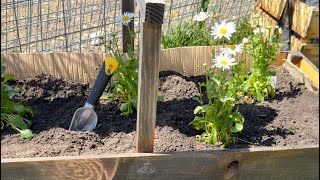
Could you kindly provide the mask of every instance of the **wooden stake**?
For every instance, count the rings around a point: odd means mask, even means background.
[[[128,26],[123,25],[122,28],[122,32],[123,42],[122,40],[123,48],[123,53],[127,53],[128,51],[128,44],[134,43],[134,39],[130,34],[128,27],[129,27],[131,32],[135,31],[134,30],[134,20],[132,20],[129,24]],[[122,0],[122,13],[127,12],[134,13],[134,0]],[[132,49],[133,47],[135,45],[132,45]]]
[[[139,56],[139,72],[138,95],[137,120],[137,153],[148,153],[153,152],[156,118],[156,111],[158,84],[159,67],[160,56],[161,34],[161,30],[163,21],[164,11],[164,4],[160,3],[146,3],[146,12],[145,21],[143,24],[143,30],[142,43],[139,44],[142,46]]]

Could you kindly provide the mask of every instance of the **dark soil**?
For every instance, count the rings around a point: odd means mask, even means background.
[[[32,128],[34,135],[31,140],[23,140],[16,132],[6,128],[1,131],[1,158],[36,157],[90,155],[117,153],[135,152],[136,117],[121,117],[117,106],[109,102],[101,102],[95,109],[99,117],[97,128],[92,132],[76,132],[67,130],[76,109],[83,106],[90,91],[90,85],[68,82],[45,75],[41,75],[24,81],[10,82],[14,85],[22,85],[25,90],[15,98],[24,98],[28,100],[26,104],[32,107],[35,113]],[[245,141],[238,141],[237,143],[226,148],[244,148],[262,146],[282,146],[319,145],[319,93],[309,92],[302,83],[298,83],[284,68],[277,68],[278,80],[276,96],[273,100],[268,100],[262,103],[249,104],[245,103],[238,104],[239,109],[245,118],[245,126],[243,132],[237,136]],[[163,101],[158,103],[155,143],[154,152],[191,151],[220,149],[219,145],[211,146],[199,142],[195,136],[200,133],[188,125],[194,118],[193,111],[197,104],[191,97],[199,95],[197,83],[205,79],[201,77],[185,77],[173,72],[160,72],[159,91],[163,97]]]

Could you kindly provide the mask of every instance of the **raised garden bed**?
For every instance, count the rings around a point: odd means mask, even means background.
[[[88,84],[84,84],[68,82],[45,75],[41,75],[21,81],[11,83],[24,86],[25,91],[17,97],[29,100],[26,104],[34,109],[35,115],[32,128],[35,134],[31,140],[22,140],[19,135],[6,130],[2,133],[1,146],[1,158],[37,157],[91,155],[99,155],[113,153],[126,153],[135,151],[136,116],[128,118],[121,116],[117,106],[109,102],[104,102],[96,109],[99,119],[97,127],[93,132],[75,132],[67,130],[75,110],[84,104],[90,89]],[[278,79],[277,94],[275,99],[256,104],[240,103],[239,108],[246,120],[244,130],[238,137],[252,144],[240,141],[228,148],[243,148],[263,146],[293,146],[319,144],[319,94],[311,92],[295,79],[283,67],[277,67]],[[174,72],[160,72],[159,90],[165,101],[158,102],[155,152],[194,151],[219,149],[219,146],[210,146],[201,143],[194,137],[201,132],[196,131],[188,124],[194,119],[193,110],[199,104],[190,98],[199,95],[197,82],[204,80],[202,76],[186,77]]]
[[[24,85],[25,91],[17,96],[28,99],[27,105],[33,107],[35,114],[32,129],[35,136],[29,140],[22,140],[17,133],[7,129],[1,132],[1,169],[5,172],[2,177],[15,177],[19,179],[23,177],[56,178],[89,178],[98,179],[102,177],[129,178],[154,178],[158,177],[197,178],[224,178],[229,179],[235,176],[240,179],[256,178],[258,174],[263,178],[300,177],[318,178],[319,138],[319,91],[312,92],[287,70],[287,66],[276,67],[278,77],[277,84],[276,97],[263,103],[252,103],[244,100],[238,106],[245,119],[244,131],[238,135],[241,140],[221,151],[219,144],[211,146],[200,143],[195,136],[201,133],[194,130],[189,124],[194,119],[193,110],[198,104],[191,98],[199,94],[197,83],[204,80],[203,76],[188,77],[172,71],[162,71],[160,75],[159,90],[164,99],[158,103],[154,153],[145,154],[135,153],[136,125],[136,117],[123,117],[116,106],[106,101],[100,101],[100,105],[96,109],[99,119],[97,127],[93,132],[76,132],[67,130],[76,109],[82,107],[90,90],[90,85],[76,82],[66,81],[47,75],[39,75],[23,80],[13,81],[11,85]],[[303,172],[309,172],[308,175],[295,172],[298,168]],[[18,168],[20,173],[15,173]]]

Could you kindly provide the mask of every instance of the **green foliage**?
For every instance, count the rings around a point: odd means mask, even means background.
[[[227,44],[240,44],[245,36],[246,38],[254,33],[247,17],[242,17],[239,21],[236,31],[233,35],[230,40],[225,39],[221,39],[215,40],[211,37],[210,33],[210,29],[205,26],[205,21],[199,22],[195,22],[183,23],[179,24],[174,28],[170,29],[168,33],[163,35],[161,40],[163,49],[190,46],[209,46]]]
[[[113,39],[113,43],[116,47],[111,47],[111,45],[106,45],[106,47],[112,54],[119,64],[118,69],[113,73],[114,80],[111,84],[112,94],[111,92],[110,97],[113,101],[117,101],[119,102],[118,106],[120,110],[122,115],[130,116],[137,108],[138,88],[138,58],[135,56],[132,44],[128,44],[128,52],[126,57],[121,53],[119,48],[117,44],[118,44],[118,40],[115,35],[112,35]],[[132,37],[135,34],[130,33]]]
[[[208,103],[205,103],[203,99],[204,95],[201,91],[200,97],[194,98],[201,104],[194,109],[195,118],[190,124],[197,130],[203,130],[204,132],[200,135],[198,137],[201,142],[203,142],[214,145],[219,141],[223,143],[226,147],[232,140],[232,134],[239,132],[243,129],[244,118],[238,111],[234,109],[234,106],[237,98],[237,94],[234,88],[241,84],[242,78],[243,77],[231,76],[231,78],[227,78],[230,72],[226,71],[216,68],[206,70],[206,83],[200,83],[200,90],[205,87],[206,91],[205,95],[208,99]],[[241,75],[241,64],[238,68],[235,73]]]
[[[275,29],[275,32],[272,36],[271,33],[272,27],[264,28],[260,27],[258,23],[255,34],[248,37],[248,43],[244,47],[244,52],[250,56],[251,64],[252,65],[250,71],[251,73],[248,78],[244,83],[244,88],[245,94],[256,99],[259,102],[263,102],[267,98],[275,96],[275,90],[271,83],[270,77],[277,74],[271,70],[271,66],[276,60],[276,56],[279,52],[281,45],[280,40],[281,34],[281,30],[279,30],[277,26]]]
[[[20,132],[20,136],[24,138],[31,138],[32,134],[31,130],[27,129],[29,128],[31,124],[31,120],[26,119],[25,116],[28,113],[32,114],[32,110],[30,107],[24,106],[21,104],[25,101],[23,100],[18,101],[20,102],[15,102],[11,99],[17,92],[17,90],[7,85],[7,82],[12,79],[13,79],[14,75],[12,74],[5,74],[6,69],[5,64],[6,60],[3,58],[1,58],[1,128],[2,130],[4,126],[10,126],[14,129]]]
[[[209,46],[210,44],[210,37],[211,39],[209,32],[204,26],[203,22],[193,22],[189,23],[183,23],[179,24],[174,28],[170,29],[170,31],[166,34],[162,36],[161,41],[162,45],[164,49],[177,47],[194,46]]]
[[[206,12],[208,8],[208,6],[210,2],[210,0],[202,0],[201,3],[200,11]]]

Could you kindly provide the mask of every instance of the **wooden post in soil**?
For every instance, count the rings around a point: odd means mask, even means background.
[[[138,99],[137,116],[137,144],[136,148],[138,153],[148,153],[153,152],[156,118],[156,109],[157,99],[159,67],[160,56],[161,34],[164,12],[164,3],[146,3],[145,17],[145,21],[143,23],[142,39],[140,42],[139,67]]]
[[[129,43],[134,42],[134,38],[130,35],[128,27],[129,29],[130,27],[130,31],[134,32],[134,20],[133,20],[127,25],[129,26],[123,25],[122,28],[122,37],[123,53],[127,53],[128,51],[128,44],[131,44]],[[134,13],[134,0],[122,0],[122,13],[127,12]],[[134,48],[134,43],[131,48]]]

